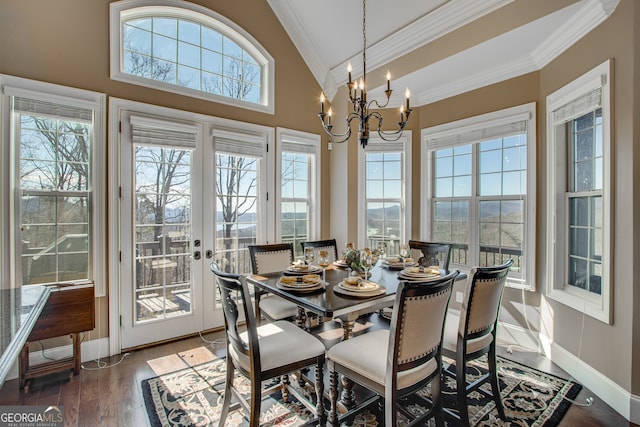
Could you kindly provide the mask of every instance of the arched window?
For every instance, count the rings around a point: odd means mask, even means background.
[[[188,2],[171,0],[159,0],[151,4],[147,1],[135,0],[125,0],[111,3],[111,78],[117,80],[260,111],[273,113],[273,101],[274,61],[262,46],[240,27],[222,16],[208,9]]]

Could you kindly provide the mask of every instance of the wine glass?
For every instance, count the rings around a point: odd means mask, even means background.
[[[304,257],[306,265],[307,265],[311,266],[315,259],[315,255],[314,248],[310,247],[306,247],[304,251]]]
[[[365,248],[361,253],[360,262],[361,266],[365,269],[365,274],[364,278],[367,279],[369,276],[368,272],[372,265],[372,256],[371,251],[367,248]]]
[[[323,274],[322,277],[322,281],[326,283],[325,276],[325,272],[326,268],[330,265],[330,259],[327,250],[320,250],[319,252],[318,265],[323,268],[322,269]]]
[[[401,246],[400,244],[400,257],[402,258],[403,262],[403,269],[406,269],[406,260],[409,256],[410,254],[408,248],[406,244],[402,244]]]

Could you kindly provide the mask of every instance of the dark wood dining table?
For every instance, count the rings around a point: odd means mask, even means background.
[[[247,278],[247,282],[257,287],[262,291],[272,293],[293,302],[307,312],[315,313],[319,316],[341,320],[343,331],[343,339],[351,338],[356,320],[363,314],[370,313],[383,308],[393,306],[397,287],[401,280],[398,276],[399,271],[384,266],[379,261],[371,270],[370,281],[377,283],[385,289],[384,294],[370,297],[356,296],[348,296],[335,291],[335,287],[350,274],[349,270],[336,267],[332,265],[326,269],[326,280],[327,284],[324,289],[308,292],[295,291],[279,288],[277,285],[284,272],[261,275],[252,275]],[[462,274],[456,280],[465,279],[466,275]]]

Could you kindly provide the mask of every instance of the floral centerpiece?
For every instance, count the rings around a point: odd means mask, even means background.
[[[363,256],[370,257],[371,261],[371,266],[375,265],[378,260],[379,255],[379,251],[376,249],[372,250],[369,248],[365,248],[361,250],[354,248],[354,244],[350,242],[345,245],[345,249],[343,253],[345,262],[350,269],[351,267],[352,273],[358,274],[363,272],[364,274],[365,268],[362,261]],[[368,267],[369,270],[371,267]]]

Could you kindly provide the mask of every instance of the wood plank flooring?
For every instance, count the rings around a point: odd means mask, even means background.
[[[224,356],[224,336],[222,332],[215,332],[153,347],[132,351],[120,361],[121,355],[100,361],[112,367],[94,370],[98,366],[95,361],[84,363],[80,374],[70,382],[66,373],[55,374],[33,381],[28,395],[19,391],[17,379],[6,381],[0,391],[0,405],[63,405],[65,413],[65,427],[114,426],[130,427],[148,426],[149,422],[143,401],[140,384],[142,380],[185,367],[198,364]],[[593,405],[587,407],[572,405],[560,424],[561,427],[633,426],[640,427],[627,421],[589,390],[584,388],[575,400],[582,404],[590,395],[594,400]],[[499,354],[538,369],[564,377],[569,376],[544,357],[534,352],[516,349],[509,355],[504,347],[500,347]],[[324,328],[325,338],[340,326],[330,321]],[[377,328],[378,316],[373,313],[364,327]]]

